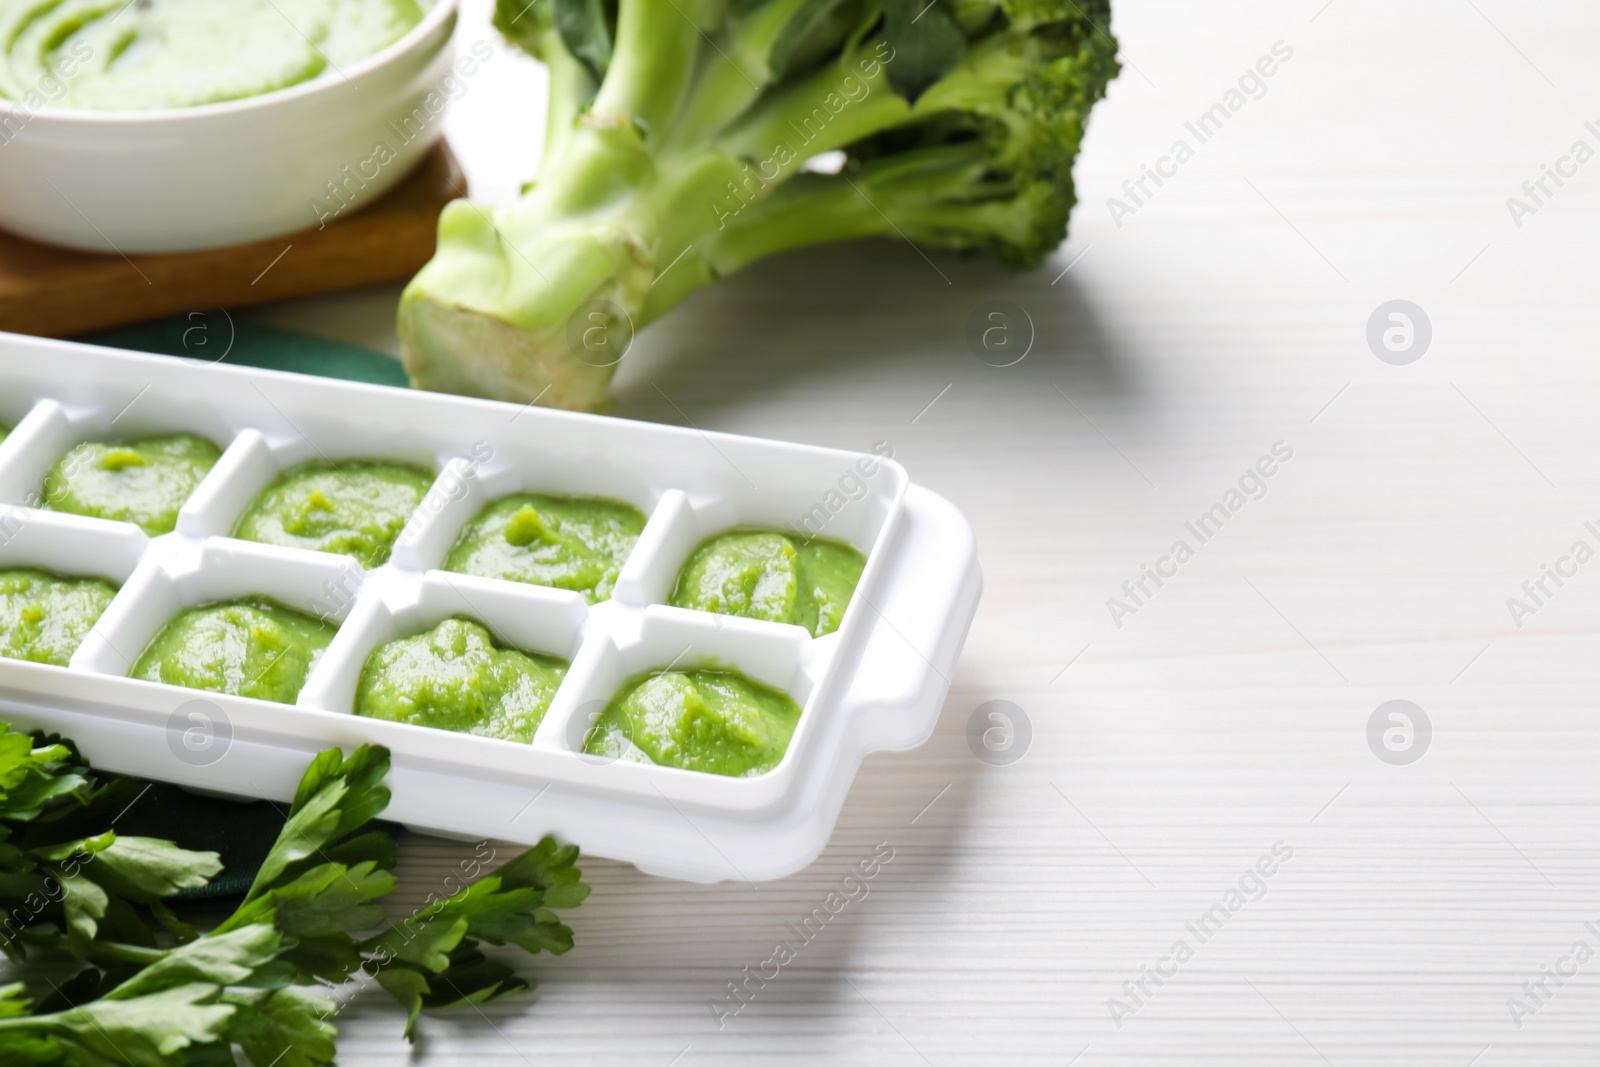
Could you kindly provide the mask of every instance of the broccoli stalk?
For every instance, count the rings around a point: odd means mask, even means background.
[[[578,409],[604,407],[609,380],[632,332],[663,314],[694,289],[768,254],[805,245],[872,236],[904,237],[926,247],[986,251],[1018,269],[1038,266],[1061,243],[1075,198],[1071,170],[1090,110],[1118,69],[1103,0],[685,0],[497,0],[496,26],[551,68],[549,112],[541,173],[516,202],[499,208],[456,200],[441,215],[437,252],[401,297],[399,325],[406,368],[419,387]],[[846,157],[836,174],[806,164],[834,150]]]

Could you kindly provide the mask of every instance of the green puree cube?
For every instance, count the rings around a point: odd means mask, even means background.
[[[88,442],[77,445],[60,458],[46,475],[43,487],[44,508],[63,512],[134,523],[152,537],[175,529],[179,510],[222,454],[217,444],[196,435],[175,435],[128,443]]]
[[[696,670],[646,675],[630,680],[600,715],[585,741],[586,753],[728,776],[753,776],[769,772],[783,760],[801,712],[787,693],[756,683],[732,671]]]
[[[581,592],[591,604],[609,599],[619,572],[646,524],[644,513],[624,502],[600,498],[514,494],[489,503],[464,529],[443,563],[444,570]]]
[[[404,465],[364,461],[309,464],[284,472],[259,494],[234,525],[233,537],[256,542],[352,556],[367,570],[387,562],[394,543],[410,515],[417,509],[433,480],[430,473]]]
[[[836,631],[865,567],[865,556],[845,543],[822,539],[802,540],[774,531],[735,530],[710,539],[698,547],[681,570],[669,600],[672,606],[767,621],[800,625],[817,637]]]
[[[116,586],[102,579],[60,577],[36,570],[14,569],[0,572],[0,656],[34,662],[65,666],[116,594]]]
[[[775,533],[751,532],[724,535],[704,544],[696,551],[681,572],[670,603],[676,606],[773,622],[789,623],[795,619],[800,583],[798,554],[788,538]]]
[[[187,609],[166,624],[148,644],[131,671],[129,677],[195,689],[292,704],[335,633],[337,627],[260,597]]]
[[[389,642],[371,653],[364,664],[358,684],[355,713],[363,716],[525,743],[530,742],[569,666],[564,660],[497,647],[486,628],[468,619],[447,619],[429,632]]]

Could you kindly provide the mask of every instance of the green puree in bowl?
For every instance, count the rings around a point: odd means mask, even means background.
[[[0,98],[41,106],[97,110],[143,110],[187,107],[253,97],[340,72],[394,43],[421,21],[425,5],[413,0],[7,0],[0,0]]]
[[[0,571],[0,656],[64,667],[109,604],[116,591],[115,585],[101,579],[60,577],[36,570],[12,569]]]
[[[726,533],[710,539],[698,547],[681,570],[669,601],[672,606],[767,621],[800,625],[817,637],[836,631],[865,567],[865,556],[849,545],[825,539],[803,540],[775,532],[746,530]]]
[[[787,694],[752,681],[736,673],[712,670],[655,673],[630,680],[600,715],[585,742],[586,753],[728,776],[752,776],[766,773],[781,763],[800,715],[800,709]]]
[[[366,659],[358,684],[355,707],[357,715],[519,742],[530,742],[568,668],[564,660],[497,647],[483,625],[458,618],[446,620],[428,632],[392,641],[374,650]]]
[[[169,621],[143,650],[129,677],[196,689],[292,704],[335,633],[336,627],[265,599],[249,599],[188,609]]]
[[[622,566],[643,529],[647,518],[639,510],[624,502],[598,498],[516,494],[491,502],[465,527],[443,564],[444,570],[581,592],[591,604],[609,599]]]
[[[61,457],[46,475],[43,488],[45,509],[135,523],[152,536],[167,533],[176,527],[178,511],[222,453],[212,441],[193,435],[177,435],[128,443],[88,442],[78,445]]]
[[[372,462],[314,463],[285,472],[258,495],[234,526],[233,535],[245,540],[352,556],[368,569],[386,563],[395,539],[432,484],[432,476],[423,471],[402,465]]]

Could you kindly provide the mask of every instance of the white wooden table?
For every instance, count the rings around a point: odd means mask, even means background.
[[[892,244],[817,250],[766,263],[699,295],[641,337],[618,379],[618,414],[860,449],[886,438],[917,479],[955,500],[976,526],[989,585],[935,737],[920,750],[867,762],[826,852],[807,872],[775,885],[679,886],[603,860],[583,864],[595,893],[575,917],[576,951],[536,963],[538,996],[423,1022],[419,1061],[428,1065],[866,1063],[1554,1065],[1592,1063],[1599,1036],[1600,830],[1600,561],[1588,561],[1515,620],[1506,603],[1581,540],[1600,550],[1600,353],[1596,353],[1600,162],[1586,162],[1517,224],[1506,202],[1583,140],[1598,150],[1600,9],[1571,2],[1120,0],[1115,13],[1127,68],[1093,119],[1070,242],[1031,276]],[[451,115],[451,136],[481,194],[509,192],[533,168],[540,110],[535,66],[500,50]],[[882,841],[894,858],[745,1008],[720,1024],[711,1006],[764,959]],[[259,311],[260,318],[392,349],[393,288]],[[399,1013],[380,994],[361,997],[341,1017],[343,1064],[389,1064],[404,1056]],[[994,299],[1025,307],[1037,339],[1017,366],[989,367],[966,346],[967,320]],[[1366,343],[1368,316],[1393,299],[1414,301],[1432,322],[1432,343],[1415,363],[1384,363]],[[1008,767],[981,763],[965,739],[976,706],[1012,700],[1032,724],[1028,750]],[[1368,747],[1368,718],[1387,700],[1413,701],[1432,723],[1422,759],[1391,765]],[[1186,129],[1280,41],[1293,52],[1203,145]],[[1279,442],[1293,453],[1205,544],[1187,529]],[[403,910],[422,898],[470,846],[414,839],[403,850]],[[1118,221],[1106,202],[1182,138],[1196,151]],[[1106,603],[1158,562],[1171,576],[1116,621]],[[1523,989],[1547,968],[1576,972],[1535,998]],[[493,38],[481,2],[469,4],[463,34]],[[1270,878],[1249,873],[1278,847]],[[1184,539],[1194,557],[1160,563]]]

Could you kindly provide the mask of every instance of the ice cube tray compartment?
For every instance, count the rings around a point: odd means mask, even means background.
[[[371,653],[386,643],[427,632],[449,618],[462,617],[482,624],[501,647],[558,657],[571,663],[581,648],[588,608],[580,594],[436,571],[414,581],[391,580],[383,593],[361,598],[331,643],[315,676],[302,692],[299,706],[352,715],[361,671]],[[392,724],[402,729],[401,738],[413,739],[421,728]],[[423,731],[423,740],[433,742],[442,731]]]
[[[0,505],[0,569],[28,568],[39,569],[70,577],[94,577],[108,579],[120,587],[126,583],[145,554],[149,540],[140,528],[130,524],[110,523],[69,514],[36,511],[25,507]]]
[[[911,483],[893,459],[527,407],[154,357],[0,334],[0,413],[22,413],[0,452],[0,565],[106,575],[122,587],[67,669],[0,660],[0,717],[74,734],[92,760],[109,768],[247,796],[288,797],[309,753],[332,744],[385,743],[394,755],[392,817],[427,832],[533,841],[548,831],[656,873],[702,881],[780,876],[804,866],[823,846],[857,765],[869,750],[915,745],[930,732],[981,587],[969,528],[953,507]],[[784,761],[768,775],[737,779],[582,755],[589,724],[629,677],[665,667],[732,669],[787,692],[804,709]],[[454,615],[482,622],[501,646],[560,656],[571,665],[530,745],[354,716],[354,694],[365,659],[384,642],[423,632]],[[439,570],[460,531],[488,502],[519,492],[608,497],[638,506],[648,520],[609,600],[591,606],[577,593]],[[802,628],[671,608],[664,603],[687,556],[705,539],[738,527],[764,527],[843,540],[868,554],[861,582],[837,633],[815,640]],[[158,630],[185,607],[262,595],[340,626],[293,706],[129,680],[125,672]],[[304,463],[364,459],[405,463],[438,473],[383,566],[365,572],[348,557],[243,542],[227,536],[242,510],[281,472]],[[176,532],[151,539],[131,525],[31,508],[48,467],[79,441],[143,437],[194,432],[217,442],[224,454],[182,509]],[[212,765],[182,759],[170,743],[175,710],[198,697],[217,707],[229,730],[228,754]]]
[[[581,751],[597,716],[629,680],[651,671],[708,669],[733,670],[770,687],[784,691],[804,710],[814,688],[815,676],[807,635],[797,627],[770,629],[743,619],[720,619],[700,613],[668,613],[648,608],[631,631],[614,628],[593,644],[581,664],[577,663],[542,723],[537,740],[575,754],[584,761],[606,769],[624,788],[631,779],[648,789],[657,776],[702,778],[706,775],[671,768],[585,757]],[[788,752],[798,753],[793,741]]]
[[[72,658],[71,668],[125,678],[146,646],[166,624],[188,608],[249,598],[266,598],[334,624],[343,623],[355,600],[340,598],[334,591],[348,589],[359,590],[364,580],[360,566],[348,558],[212,537],[196,546],[165,536],[150,543],[162,550],[149,551]]]
[[[439,568],[462,531],[485,507],[506,496],[527,493],[608,498],[630,504],[650,519],[664,491],[636,473],[606,461],[589,464],[592,480],[577,479],[561,463],[572,463],[537,451],[515,447],[504,440],[486,437],[474,441],[469,454],[448,459],[430,494],[432,500],[419,509],[396,544],[393,563],[413,571]]]
[[[40,503],[43,482],[51,467],[76,444],[97,441],[127,441],[177,434],[193,434],[210,440],[224,451],[236,435],[220,411],[213,407],[197,410],[173,403],[148,388],[130,393],[123,400],[113,393],[98,403],[64,403],[54,398],[41,399],[15,427],[5,443],[8,447],[0,459],[0,503],[35,505]]]
[[[253,500],[283,472],[308,464],[325,464],[337,467],[339,463],[359,460],[394,463],[412,467],[436,476],[442,461],[434,451],[386,434],[350,449],[351,442],[343,435],[319,434],[329,439],[320,443],[316,438],[268,433],[254,427],[242,429],[236,434],[208,478],[196,490],[180,513],[178,532],[197,538],[227,535]]]

